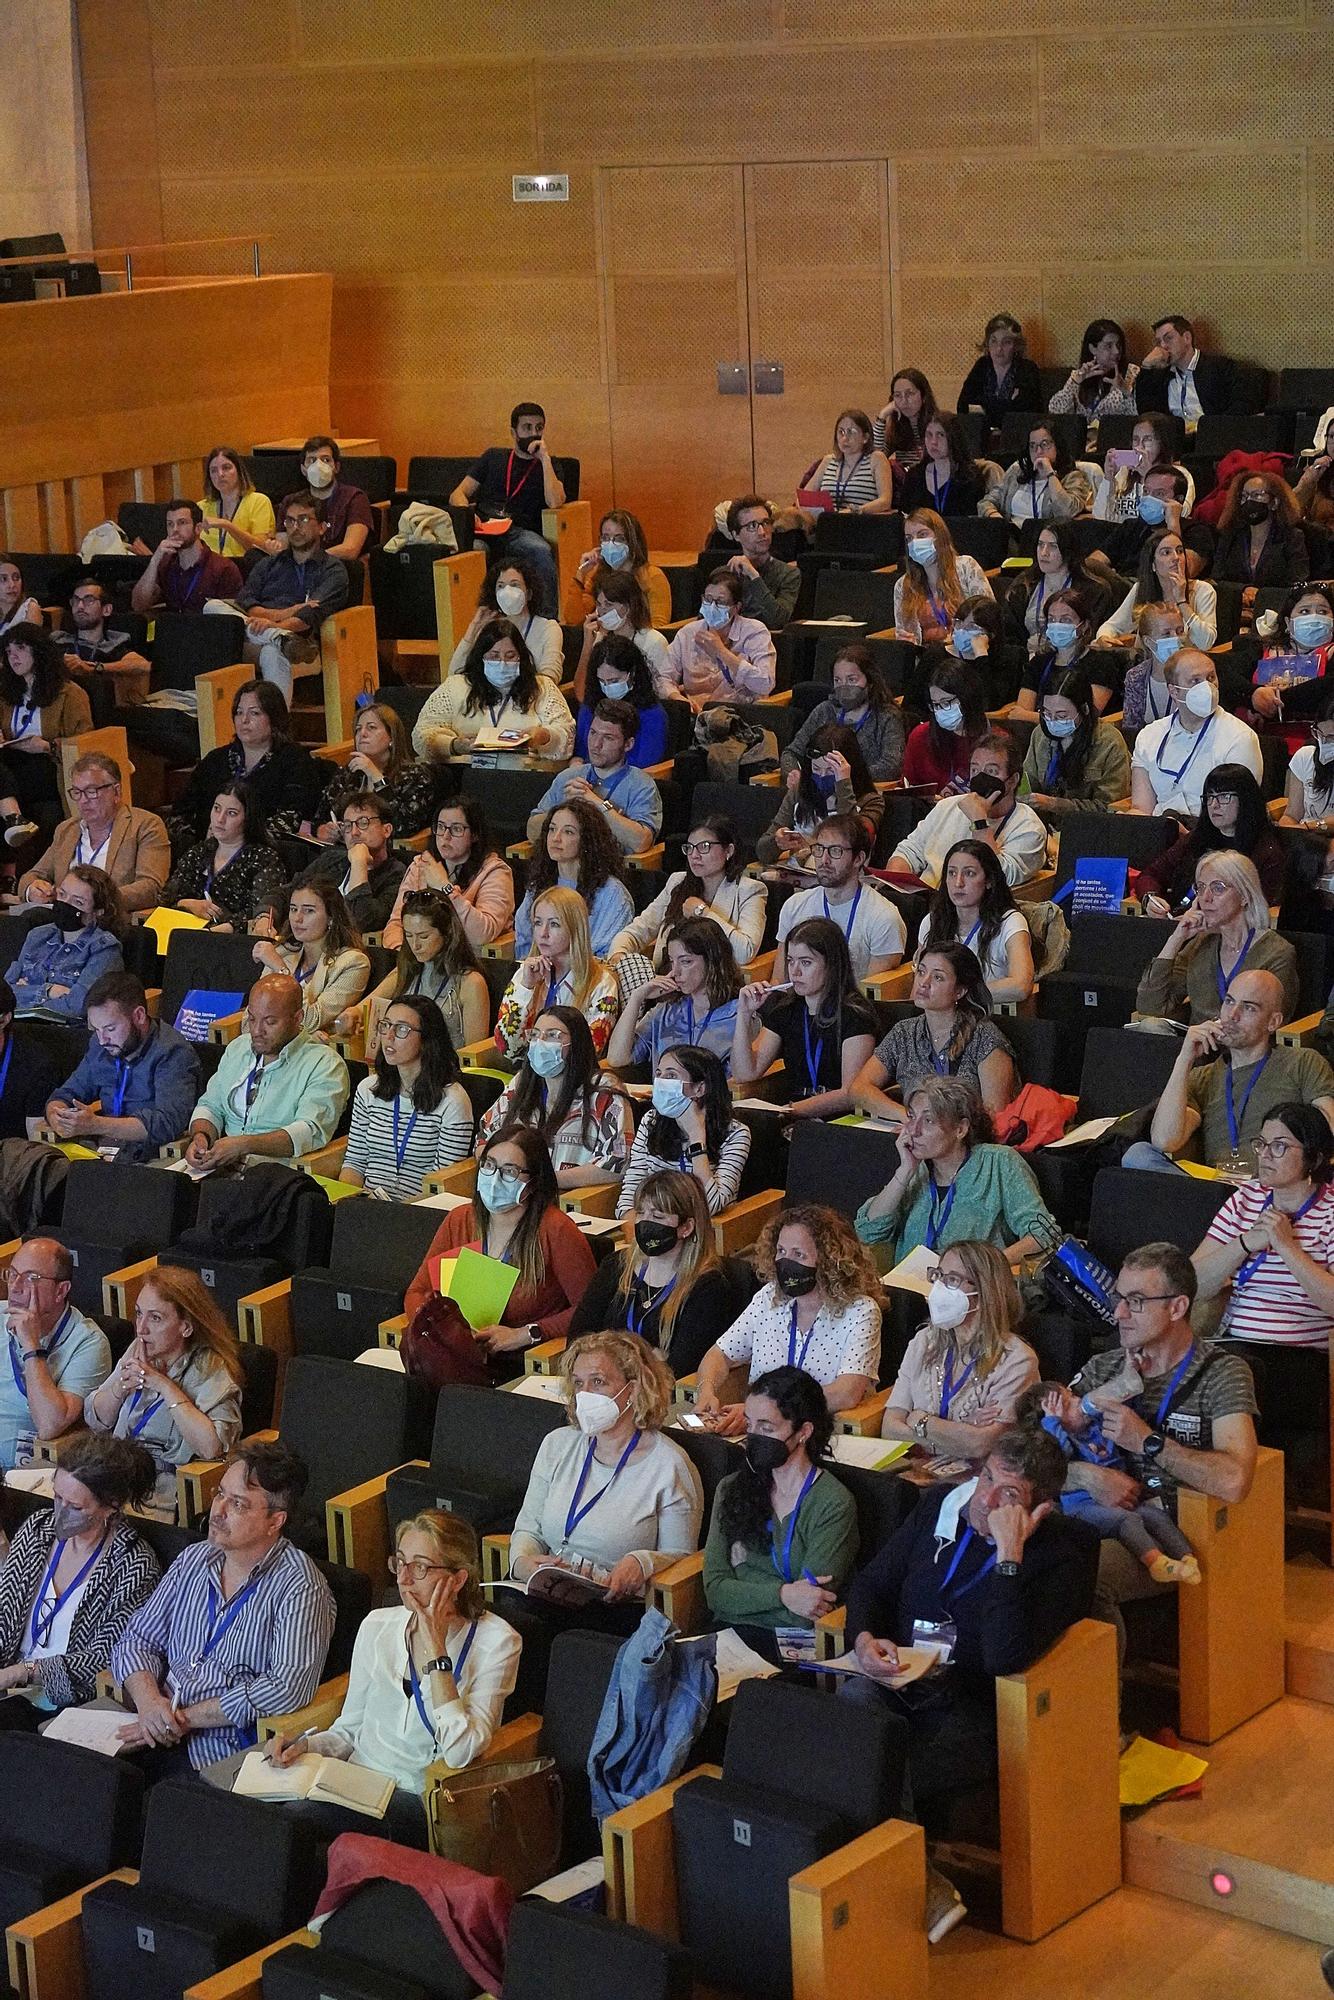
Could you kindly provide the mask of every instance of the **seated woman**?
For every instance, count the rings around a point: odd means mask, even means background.
[[[1327,435],[1325,446],[1303,471],[1294,488],[1294,495],[1304,520],[1315,526],[1327,529],[1334,527],[1334,456],[1331,451],[1334,441]]]
[[[13,556],[0,552],[0,641],[13,628],[23,625],[29,625],[44,630],[43,614],[37,598],[26,591],[19,563]]]
[[[709,916],[686,919],[667,935],[667,971],[631,991],[608,1044],[607,1061],[618,1067],[656,1062],[665,1048],[687,1045],[710,1049],[729,1071],[742,982],[727,936]]]
[[[894,621],[897,637],[917,643],[946,639],[962,602],[969,597],[993,595],[988,577],[974,557],[957,554],[947,522],[931,508],[919,508],[904,519],[904,571],[894,585]]]
[[[876,1010],[859,993],[845,934],[838,924],[819,917],[797,923],[786,939],[787,993],[764,982],[746,985],[740,993],[732,1051],[732,1076],[739,1084],[753,1083],[782,1058],[781,1098],[790,1119],[840,1117],[853,1109],[851,1087],[873,1053],[877,1028]]]
[[[1011,1265],[1054,1248],[1064,1232],[1048,1211],[1030,1166],[1014,1148],[993,1143],[991,1119],[974,1087],[958,1077],[937,1076],[913,1089],[899,1140],[900,1163],[885,1189],[862,1204],[856,1218],[856,1232],[863,1243],[889,1246],[893,1263],[921,1245],[934,1253],[963,1240],[997,1244]]]
[[[1123,729],[1134,734],[1147,723],[1165,719],[1174,712],[1166,677],[1178,652],[1185,643],[1185,621],[1181,604],[1158,601],[1141,605],[1136,612],[1135,661],[1125,672],[1122,701]]]
[[[366,1059],[372,1061],[381,1042],[371,1002],[387,1003],[406,997],[419,997],[432,1003],[440,1014],[452,1048],[466,1048],[484,1039],[491,1031],[490,993],[451,899],[441,890],[412,891],[403,902],[401,925],[403,939],[395,969],[361,1001],[341,1011],[334,1024],[335,1032],[344,1035],[366,1034]]]
[[[832,451],[809,468],[798,491],[815,491],[831,495],[835,512],[888,513],[893,507],[893,473],[885,453],[876,447],[872,419],[861,409],[847,408],[836,418]]]
[[[686,869],[669,875],[664,888],[654,900],[620,929],[607,952],[611,964],[630,951],[650,956],[655,966],[664,966],[669,935],[685,920],[705,917],[722,929],[738,966],[746,966],[758,953],[766,925],[768,898],[766,886],[755,877],[743,874],[743,859],[734,822],[723,813],[711,813],[692,823],[683,846]]]
[[[1243,607],[1251,607],[1257,588],[1288,588],[1306,579],[1309,572],[1309,552],[1300,525],[1300,511],[1291,488],[1275,474],[1261,471],[1239,472],[1233,479],[1218,524],[1218,540],[1212,567],[1213,578],[1243,584]]]
[[[633,1204],[633,1241],[619,1253],[604,1258],[575,1309],[570,1326],[571,1339],[607,1326],[624,1327],[661,1352],[675,1376],[695,1373],[717,1326],[734,1318],[737,1296],[716,1255],[709,1209],[698,1180],[692,1174],[664,1168],[642,1179]]]
[[[68,870],[58,886],[49,921],[27,931],[19,954],[4,975],[16,998],[18,1015],[42,1014],[68,1020],[84,1019],[87,992],[104,973],[123,970],[122,941],[129,923],[116,887],[104,870],[80,864]]]
[[[234,739],[203,756],[167,818],[174,852],[179,855],[207,834],[211,810],[220,790],[230,782],[245,781],[257,803],[271,835],[294,836],[315,812],[322,782],[320,769],[306,748],[291,740],[289,708],[280,690],[271,682],[254,680],[241,685],[233,699],[231,713]]]
[[[472,647],[484,629],[498,618],[510,620],[524,636],[537,673],[558,686],[564,678],[564,637],[559,619],[543,616],[536,608],[543,599],[543,584],[533,564],[522,555],[502,555],[489,565],[479,595],[477,607],[441,676],[441,681],[463,672]]]
[[[523,1062],[498,1099],[483,1116],[479,1129],[479,1151],[504,1128],[519,1125],[537,1129],[548,1146],[561,1189],[619,1180],[626,1170],[633,1138],[633,1122],[626,1094],[601,1072],[587,1020],[572,1006],[551,1006],[537,1015]]]
[[[935,394],[927,377],[918,368],[899,369],[891,380],[889,400],[877,414],[873,424],[872,439],[875,449],[888,456],[896,488],[901,488],[905,476],[922,461],[924,452],[926,426],[938,415]]]
[[[1276,906],[1282,895],[1289,850],[1270,824],[1260,786],[1251,771],[1239,764],[1220,764],[1204,780],[1200,813],[1194,827],[1184,830],[1164,852],[1140,871],[1134,885],[1148,915],[1166,917],[1194,900],[1196,869],[1204,855],[1236,853],[1250,860],[1259,875],[1264,903]]]
[[[953,413],[936,411],[925,419],[917,459],[905,473],[900,484],[899,503],[905,512],[926,508],[945,518],[977,516],[987,485],[987,477],[969,450],[957,418]]]
[[[1280,736],[1290,750],[1289,793],[1293,766],[1300,757],[1308,770],[1313,754],[1309,740],[1309,720],[1326,707],[1329,688],[1326,678],[1334,642],[1334,587],[1327,584],[1303,584],[1293,587],[1278,610],[1273,638],[1263,644],[1253,670],[1249,719],[1258,732]],[[1255,645],[1255,641],[1234,643],[1234,655],[1246,661]]]
[[[1327,1356],[1334,1315],[1334,1139],[1323,1113],[1314,1105],[1295,1101],[1275,1106],[1265,1118],[1255,1148],[1256,1176],[1238,1186],[1219,1210],[1193,1257],[1202,1301],[1227,1295],[1218,1338],[1251,1346],[1319,1351],[1318,1405],[1328,1400]],[[1266,1388],[1281,1384],[1284,1370],[1266,1371]],[[1299,1377],[1307,1390],[1316,1385],[1313,1370]],[[1306,1401],[1306,1428],[1312,1428],[1313,1404]],[[1266,1394],[1265,1416],[1272,1414]]]
[[[776,657],[773,637],[761,620],[742,615],[745,580],[725,566],[711,572],[703,587],[700,616],[683,624],[672,638],[665,661],[654,673],[662,697],[683,697],[696,712],[715,704],[757,701],[774,693]]]
[[[672,1379],[664,1359],[645,1342],[618,1331],[594,1331],[571,1343],[561,1358],[561,1377],[568,1410],[568,1427],[548,1433],[539,1447],[510,1542],[510,1575],[525,1584],[539,1571],[554,1587],[497,1593],[502,1612],[524,1637],[523,1692],[534,1678],[540,1695],[552,1638],[563,1629],[591,1629],[629,1635],[643,1615],[648,1584],[656,1571],[698,1548],[704,1502],[698,1474],[683,1450],[663,1433],[671,1407]],[[596,1590],[578,1588],[582,1579]]]
[[[1322,832],[1334,831],[1334,695],[1327,693],[1308,728],[1310,741],[1292,755],[1287,772],[1285,809],[1279,824]]]
[[[633,1209],[641,1183],[650,1175],[669,1167],[689,1173],[699,1182],[711,1214],[718,1214],[736,1200],[751,1142],[750,1128],[733,1116],[726,1072],[718,1057],[703,1047],[681,1046],[664,1050],[656,1062],[650,1110],[645,1114],[636,1133],[616,1209],[618,1220]]]
[[[617,976],[593,954],[584,899],[576,890],[558,885],[544,890],[533,905],[532,953],[517,967],[498,1008],[495,1035],[496,1047],[516,1061],[524,1052],[539,1014],[560,1003],[584,1014],[599,1057],[605,1051],[620,1004]]]
[[[878,832],[884,809],[884,795],[878,791],[863,758],[855,731],[845,725],[830,723],[811,737],[795,768],[788,772],[778,809],[769,827],[759,836],[756,845],[757,860],[769,867],[786,864],[809,870],[811,864],[810,841],[826,816],[856,813],[874,836]]]
[[[556,681],[539,672],[518,623],[499,616],[483,626],[471,645],[461,670],[452,673],[429,695],[412,730],[412,745],[418,756],[440,763],[457,754],[466,754],[481,731],[504,734],[515,749],[561,761],[570,757],[575,725]]]
[[[572,798],[548,809],[528,862],[525,894],[515,913],[515,956],[522,958],[532,949],[535,902],[552,887],[560,886],[577,892],[586,906],[592,949],[601,957],[609,956],[621,931],[634,914],[633,900],[623,878],[624,854],[598,808],[585,799]]]
[[[272,553],[275,547],[275,517],[272,499],[256,488],[248,459],[235,449],[221,444],[208,453],[203,464],[200,504],[205,519],[199,539],[207,548],[237,562],[251,552]]]
[[[428,1771],[435,1762],[463,1770],[485,1754],[501,1721],[504,1705],[516,1683],[522,1640],[511,1624],[487,1607],[480,1580],[480,1554],[475,1529],[459,1515],[432,1508],[398,1523],[389,1568],[396,1580],[400,1604],[369,1611],[356,1631],[347,1690],[339,1714],[326,1728],[292,1738],[278,1733],[265,1748],[270,1763],[282,1768],[307,1753],[362,1765],[396,1782],[380,1831],[381,1837],[421,1851],[430,1847],[424,1800]],[[325,1838],[366,1829],[365,1814],[333,1803],[301,1801],[291,1806]]]
[[[1128,362],[1124,330],[1116,321],[1101,317],[1088,324],[1083,335],[1079,359],[1063,386],[1051,395],[1047,407],[1052,414],[1081,414],[1091,422],[1106,416],[1137,415],[1134,388],[1141,366]]]
[[[471,1203],[448,1211],[404,1297],[409,1325],[404,1347],[404,1362],[413,1373],[413,1319],[437,1293],[431,1269],[437,1260],[467,1247],[515,1267],[520,1274],[499,1323],[473,1330],[497,1380],[518,1372],[517,1357],[534,1343],[566,1336],[573,1307],[586,1289],[595,1265],[586,1237],[559,1205],[559,1190],[551,1157],[542,1135],[531,1127],[511,1127],[484,1143],[480,1153],[476,1191]]]
[[[1068,520],[1045,521],[1036,536],[1033,571],[1019,576],[1006,594],[1007,611],[1030,656],[1039,650],[1043,639],[1043,615],[1049,597],[1076,587],[1083,593],[1093,623],[1099,623],[1110,605],[1108,587],[1094,575],[1082,555],[1078,533]]]
[[[1016,527],[1029,520],[1067,519],[1090,511],[1093,495],[1092,481],[1081,465],[1074,463],[1055,427],[1039,418],[1030,425],[1027,448],[1007,470],[999,486],[984,498],[978,510],[983,516],[1000,517]]]
[[[575,759],[587,760],[588,727],[599,698],[628,701],[638,713],[638,727],[626,761],[641,769],[664,761],[669,754],[668,717],[657,695],[654,678],[644,649],[618,631],[609,631],[596,641],[588,655],[581,702],[576,721]]]
[[[303,1024],[309,1030],[328,1031],[343,1011],[361,998],[370,980],[370,963],[338,889],[329,881],[306,875],[293,883],[288,894],[286,919],[276,941],[260,937],[252,950],[255,963],[265,972],[295,976],[303,994]]]
[[[644,591],[633,574],[607,576],[597,587],[594,606],[585,619],[581,650],[572,678],[574,690],[582,705],[588,700],[590,678],[595,674],[595,658],[608,638],[618,638],[632,646],[649,675],[650,683],[656,688],[664,679],[668,653],[668,640],[654,626]],[[652,759],[636,758],[636,762],[660,761],[660,757]]]
[[[0,1568],[0,1696],[0,1729],[37,1730],[44,1719],[61,1708],[88,1703],[97,1695],[97,1675],[109,1670],[111,1654],[132,1614],[148,1601],[160,1579],[160,1566],[150,1547],[124,1515],[152,1495],[156,1473],[153,1457],[141,1445],[84,1433],[64,1441],[54,1475],[54,1505],[28,1514],[15,1533]]]
[[[804,1371],[823,1388],[828,1409],[835,1414],[861,1403],[874,1389],[880,1366],[882,1290],[873,1262],[843,1216],[826,1206],[807,1204],[786,1207],[766,1225],[756,1245],[755,1268],[765,1282],[735,1322],[718,1339],[701,1361],[695,1409],[710,1428],[725,1436],[740,1436],[746,1429],[745,1403],[722,1404],[721,1397],[731,1370],[746,1364],[751,1385],[770,1370],[784,1365]]]
[[[911,1441],[939,1457],[984,1460],[997,1436],[1013,1423],[1018,1396],[1040,1377],[1035,1351],[1014,1332],[1022,1313],[1018,1289],[1008,1261],[991,1242],[959,1240],[940,1252],[939,1262],[931,1274],[927,1323],[915,1333],[904,1355],[880,1425],[882,1437]]]
[[[835,1606],[854,1567],[858,1548],[858,1525],[853,1497],[826,1464],[834,1419],[818,1383],[802,1368],[779,1365],[754,1378],[745,1397],[741,1464],[721,1480],[715,1494],[703,1561],[705,1599],[715,1626],[735,1628],[746,1642],[777,1664],[777,1627],[808,1627]]]
[[[1006,311],[992,315],[985,326],[977,360],[973,364],[959,390],[957,409],[983,411],[992,426],[998,427],[1009,410],[1039,410],[1042,406],[1040,376],[1036,364],[1026,356],[1026,343],[1020,322]]]
[[[44,809],[49,827],[61,818],[59,782],[59,740],[91,729],[92,717],[87,694],[68,675],[60,649],[39,624],[15,623],[0,638],[0,829],[10,847],[37,836],[39,828],[34,815]]]
[[[908,735],[903,762],[904,785],[932,787],[937,793],[964,792],[968,789],[972,750],[989,729],[983,680],[973,666],[945,659],[932,667],[928,691],[930,719],[916,725]]]
[[[1116,524],[1140,518],[1145,480],[1153,470],[1173,467],[1180,440],[1180,421],[1165,413],[1149,412],[1137,416],[1132,435],[1133,464],[1123,464],[1124,450],[1108,448],[1091,509],[1095,519]],[[1194,483],[1187,473],[1187,496],[1182,505],[1183,515],[1189,515],[1195,500]]]
[[[1025,1002],[1034,991],[1035,979],[1031,932],[1001,868],[994,849],[977,841],[963,840],[947,853],[941,882],[919,927],[917,960],[919,967],[926,954],[959,945],[973,954],[980,965],[991,1002]],[[982,1058],[982,1094],[990,1109],[996,1109],[987,1093],[986,1058]],[[947,1046],[950,1034],[943,1033],[940,1046]]]
[[[612,509],[601,517],[598,546],[583,553],[575,571],[574,586],[581,616],[594,610],[597,591],[608,581],[632,576],[645,596],[654,622],[664,624],[671,620],[671,589],[664,572],[649,560],[646,532],[637,516],[626,509]]]
[[[1217,643],[1217,594],[1212,584],[1204,579],[1189,579],[1184,541],[1177,530],[1163,527],[1147,536],[1141,553],[1136,583],[1115,610],[1097,629],[1096,646],[1133,645],[1137,612],[1147,605],[1163,603],[1180,608],[1186,643],[1206,651]]]
[[[515,904],[513,872],[493,841],[482,809],[477,801],[462,794],[437,809],[430,843],[426,850],[412,857],[382,937],[386,949],[397,949],[403,944],[402,911],[406,896],[429,889],[447,894],[472,949],[480,950],[513,926]]]
[[[1080,585],[1048,593],[1042,609],[1037,640],[1014,707],[1015,718],[1039,717],[1041,699],[1056,677],[1078,670],[1088,677],[1098,715],[1110,707],[1115,691],[1111,656],[1093,654],[1093,604]]]
[[[1007,637],[1003,609],[993,596],[964,598],[958,607],[953,626],[942,648],[937,642],[923,648],[915,666],[909,665],[905,678],[905,705],[914,705],[917,690],[931,683],[941,662],[968,662],[981,679],[986,709],[1003,707],[1014,700],[1022,677],[1024,651]]]
[[[338,767],[320,795],[311,824],[317,837],[330,843],[337,839],[339,818],[349,800],[368,791],[376,792],[398,840],[408,839],[430,825],[438,773],[428,764],[414,759],[406,729],[397,711],[386,703],[374,701],[357,712],[353,734],[353,752],[345,765]]]
[[[1135,1005],[1139,1015],[1185,1019],[1190,1025],[1215,1020],[1230,983],[1241,970],[1275,973],[1284,990],[1285,1018],[1294,1018],[1298,997],[1296,958],[1292,944],[1276,932],[1255,865],[1240,852],[1219,849],[1202,855],[1195,869],[1195,898],[1140,979]]]
[[[798,770],[815,734],[830,725],[843,725],[855,733],[872,781],[897,781],[903,768],[904,732],[902,719],[867,646],[854,640],[839,648],[831,665],[832,697],[818,701],[780,757],[780,771],[786,777]]]
[[[1048,819],[1073,811],[1107,811],[1130,794],[1130,755],[1120,728],[1099,718],[1088,674],[1079,670],[1055,670],[1041,695],[1039,725],[1030,735],[1020,789],[1028,804]]]
[[[1013,1052],[990,1016],[991,1000],[976,953],[958,942],[929,943],[919,948],[911,996],[918,1016],[895,1022],[852,1083],[852,1104],[864,1114],[903,1128],[909,1122],[905,1106],[921,1084],[935,1077],[959,1078],[978,1093],[988,1113],[997,1113],[1013,1100],[1019,1088]],[[898,1087],[898,1099],[888,1096],[886,1086],[892,1082]]]
[[[208,837],[183,851],[161,893],[161,903],[204,918],[209,929],[244,933],[252,920],[268,909],[287,881],[287,868],[268,840],[262,810],[248,783],[232,779],[221,786],[210,811]]]
[[[144,1281],[134,1305],[135,1337],[108,1378],[84,1398],[83,1419],[89,1430],[132,1441],[151,1453],[157,1480],[150,1499],[137,1503],[140,1510],[162,1520],[175,1521],[177,1509],[177,1468],[195,1460],[218,1460],[228,1457],[241,1433],[243,1379],[236,1338],[197,1273],[159,1263]]]
[[[422,1195],[425,1177],[465,1159],[471,1149],[474,1123],[471,1103],[461,1078],[459,1061],[437,1005],[427,996],[406,994],[391,1001],[382,1020],[371,1073],[361,1079],[353,1094],[350,1131],[338,1179],[388,1200],[415,1201]]]

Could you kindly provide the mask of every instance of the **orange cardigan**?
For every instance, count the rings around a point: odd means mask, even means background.
[[[546,1269],[545,1281],[534,1289],[519,1283],[511,1295],[501,1323],[512,1328],[530,1323],[538,1325],[543,1339],[560,1338],[567,1334],[572,1312],[594,1274],[595,1260],[586,1238],[565,1212],[553,1205],[543,1217],[539,1233]],[[404,1308],[409,1320],[434,1293],[430,1272],[431,1258],[456,1252],[463,1247],[480,1248],[471,1204],[448,1211],[405,1295]]]

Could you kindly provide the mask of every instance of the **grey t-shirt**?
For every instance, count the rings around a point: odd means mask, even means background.
[[[925,1015],[918,1015],[896,1022],[874,1051],[875,1058],[883,1065],[905,1102],[915,1088],[938,1075],[958,1076],[980,1089],[979,1074],[981,1064],[995,1051],[1014,1057],[1008,1042],[990,1019],[981,1018],[957,1060],[938,1070]]]

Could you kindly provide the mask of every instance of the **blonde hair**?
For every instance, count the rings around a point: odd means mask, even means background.
[[[966,1348],[959,1342],[957,1329],[936,1328],[929,1320],[924,1327],[924,1359],[929,1367],[945,1359],[956,1362],[974,1361],[978,1380],[986,1379],[1004,1356],[1005,1347],[1020,1316],[1020,1300],[1014,1275],[1002,1252],[991,1243],[969,1240],[951,1244],[939,1254],[957,1256],[969,1283],[978,1293],[975,1331]]]
[[[633,1213],[650,1207],[675,1216],[676,1222],[693,1221],[694,1233],[680,1242],[676,1281],[659,1315],[659,1332],[663,1345],[668,1344],[677,1315],[701,1278],[719,1265],[713,1237],[712,1220],[700,1183],[695,1176],[675,1169],[663,1169],[649,1174],[640,1184],[635,1194]],[[623,1303],[627,1299],[636,1266],[643,1254],[633,1240],[622,1253],[622,1265],[615,1298]]]
[[[1272,925],[1269,909],[1255,864],[1245,855],[1230,849],[1216,849],[1202,855],[1196,865],[1196,876],[1206,869],[1241,897],[1243,904],[1243,919],[1248,929],[1258,933],[1270,930]]]
[[[566,930],[570,943],[571,1005],[583,1012],[590,994],[605,969],[592,951],[586,903],[575,889],[559,884],[542,890],[534,900],[533,917],[535,921],[539,906],[544,903],[553,910]]]
[[[609,1330],[585,1334],[568,1345],[560,1360],[562,1383],[571,1424],[576,1423],[573,1366],[578,1357],[591,1352],[605,1353],[633,1388],[633,1412],[636,1425],[640,1430],[661,1431],[671,1406],[674,1376],[660,1352],[629,1332]]]
[[[199,1276],[187,1268],[158,1264],[148,1275],[141,1290],[152,1289],[158,1297],[189,1322],[195,1343],[215,1355],[238,1386],[244,1381],[237,1340]]]
[[[395,1552],[399,1550],[407,1533],[416,1532],[428,1538],[442,1562],[451,1570],[467,1569],[468,1576],[456,1599],[457,1608],[464,1617],[476,1620],[487,1607],[480,1576],[480,1551],[475,1529],[463,1517],[443,1509],[427,1509],[399,1523],[395,1533]]]
[[[922,613],[930,608],[930,597],[925,571],[907,551],[907,539],[915,524],[929,531],[935,540],[940,581],[940,598],[952,615],[957,612],[966,595],[958,575],[955,550],[948,524],[936,510],[923,507],[913,510],[904,520],[904,576],[901,608],[905,625],[914,620],[920,625]]]
[[[773,1283],[776,1244],[783,1229],[792,1226],[807,1229],[816,1246],[818,1283],[831,1304],[842,1309],[861,1296],[880,1304],[884,1297],[880,1277],[870,1250],[859,1241],[847,1219],[832,1209],[818,1204],[802,1204],[785,1207],[767,1224],[756,1243],[755,1267],[766,1281]]]

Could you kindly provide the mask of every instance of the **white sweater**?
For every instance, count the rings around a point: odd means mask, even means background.
[[[596,1494],[602,1495],[566,1538],[566,1524],[591,1440],[574,1427],[548,1434],[539,1448],[511,1541],[511,1562],[539,1559],[543,1554],[569,1554],[608,1571],[627,1554],[634,1554],[648,1577],[653,1570],[698,1549],[704,1499],[698,1473],[681,1448],[658,1432],[644,1432],[619,1475],[613,1478],[614,1467],[594,1459],[579,1500],[580,1509]]]

